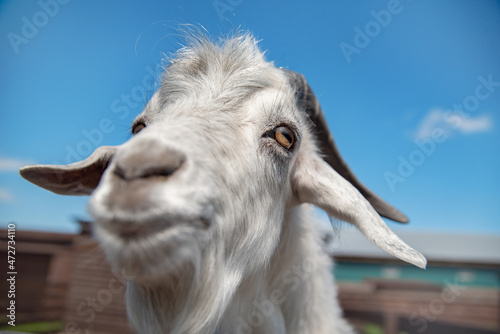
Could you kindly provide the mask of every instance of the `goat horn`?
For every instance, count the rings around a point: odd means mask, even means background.
[[[299,105],[306,113],[314,125],[320,150],[324,155],[323,159],[343,177],[353,185],[370,203],[377,212],[383,217],[402,223],[406,223],[409,221],[408,217],[372,192],[357,179],[341,156],[336,146],[319,103],[314,93],[302,74],[289,70],[283,69],[288,76],[292,85],[295,89]]]

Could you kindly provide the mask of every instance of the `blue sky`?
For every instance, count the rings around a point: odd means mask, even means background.
[[[96,146],[120,144],[129,138],[129,126],[153,92],[152,77],[157,78],[162,55],[174,52],[182,43],[176,31],[180,24],[201,24],[214,36],[229,33],[236,27],[252,31],[274,64],[303,73],[317,94],[341,153],[358,177],[371,189],[407,214],[411,220],[409,226],[390,225],[395,229],[500,234],[500,129],[500,3],[496,1],[372,1],[364,3],[347,1],[288,1],[286,6],[277,2],[238,0],[204,1],[70,1],[43,0],[39,1],[4,1],[0,3],[0,218],[1,224],[16,221],[19,229],[76,232],[74,217],[85,217],[86,197],[66,197],[53,194],[24,181],[16,170],[27,163],[65,163],[86,157]]]

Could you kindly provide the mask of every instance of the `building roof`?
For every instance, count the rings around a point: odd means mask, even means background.
[[[461,234],[430,232],[425,232],[403,231],[399,230],[395,233],[409,245],[420,252],[426,257],[428,261],[441,262],[459,262],[489,264],[500,264],[500,235]],[[348,226],[342,226],[342,228],[331,230],[327,239],[329,239],[327,249],[333,256],[350,257],[377,258],[393,258],[393,256],[384,252],[369,241],[357,230]]]

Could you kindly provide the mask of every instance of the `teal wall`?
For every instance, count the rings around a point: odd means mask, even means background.
[[[335,264],[334,275],[337,281],[341,281],[360,282],[366,279],[373,278],[377,279],[386,278],[390,278],[408,280],[416,280],[430,282],[442,285],[448,282],[460,285],[496,288],[500,289],[500,269],[495,270],[493,269],[456,268],[450,267],[430,266],[425,270],[413,266],[405,265],[391,265],[377,264],[340,262]]]

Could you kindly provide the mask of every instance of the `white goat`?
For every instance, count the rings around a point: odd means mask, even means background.
[[[251,35],[241,35],[214,43],[203,37],[197,38],[177,54],[164,73],[161,86],[132,125],[133,138],[119,147],[99,147],[88,159],[66,166],[35,165],[21,168],[21,175],[31,182],[59,194],[72,195],[91,195],[89,210],[95,221],[95,233],[112,267],[132,277],[128,284],[127,299],[129,317],[138,333],[309,333],[354,333],[343,319],[336,299],[329,257],[323,252],[310,213],[311,203],[325,210],[329,215],[353,224],[371,241],[384,250],[419,267],[425,267],[426,259],[392,233],[375,210],[385,217],[404,222],[407,218],[359,183],[338,154],[317,101],[302,75],[275,67],[266,61]]]

